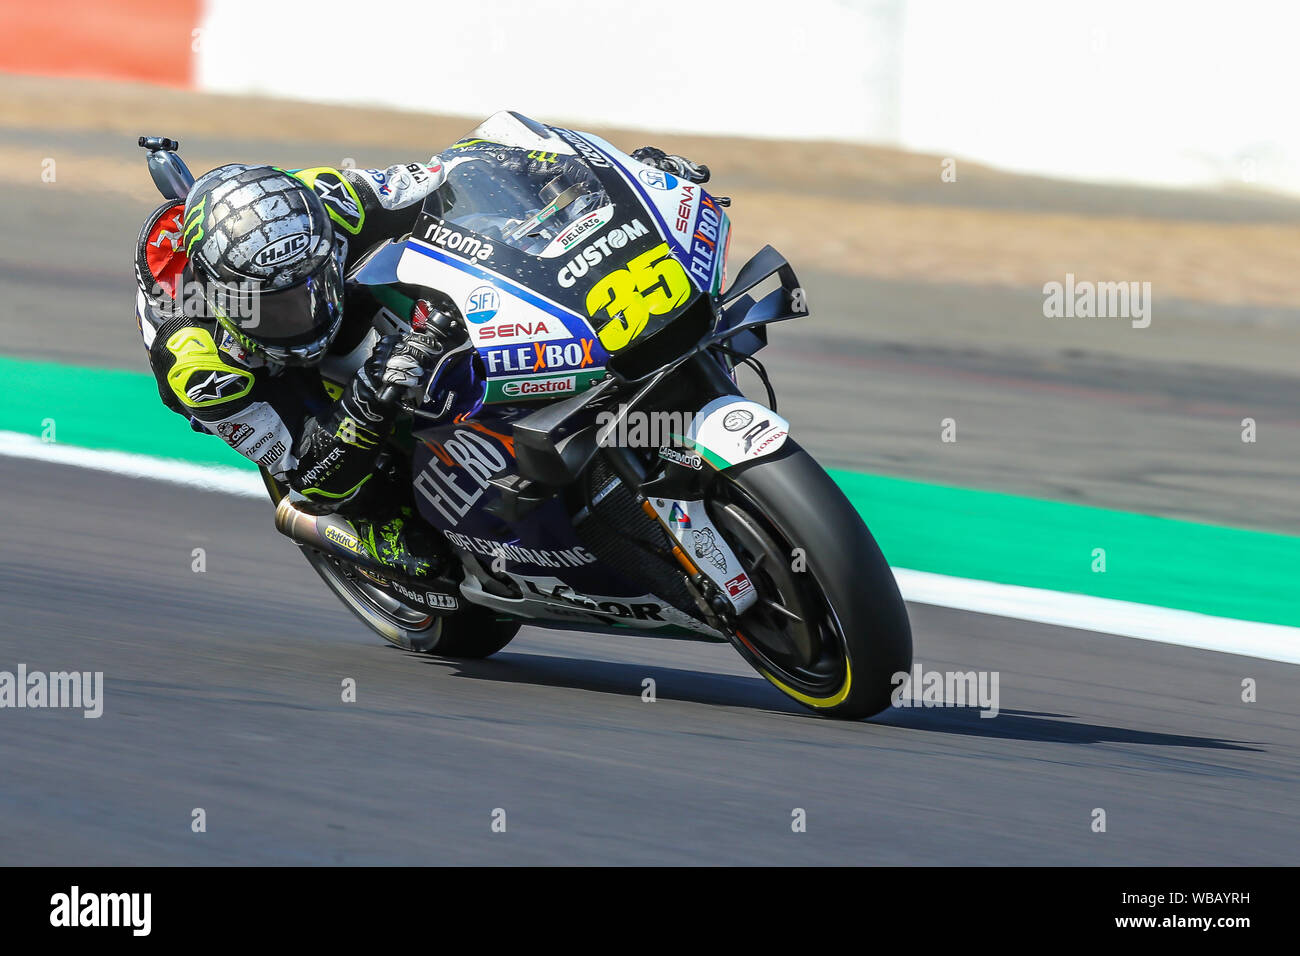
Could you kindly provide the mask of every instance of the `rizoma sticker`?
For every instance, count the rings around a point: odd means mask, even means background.
[[[570,288],[576,284],[577,279],[587,274],[592,267],[599,264],[606,257],[614,254],[613,250],[621,249],[637,238],[648,233],[647,227],[638,219],[634,219],[622,226],[613,229],[606,235],[594,238],[589,246],[571,260],[557,272],[557,282],[561,287]]]
[[[435,219],[428,222],[419,238],[430,245],[446,250],[466,259],[475,259],[481,261],[490,259],[493,253],[493,246],[474,235],[464,233],[446,225],[442,220]]]

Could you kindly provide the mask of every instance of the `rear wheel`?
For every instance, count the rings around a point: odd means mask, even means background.
[[[738,649],[757,670],[782,692],[820,714],[853,720],[875,714],[889,705],[894,674],[911,670],[911,634],[906,609],[889,566],[857,511],[814,459],[789,440],[781,454],[725,475],[712,489],[708,505],[711,518],[736,553],[757,591],[757,602],[737,620]]]
[[[399,601],[366,577],[359,569],[337,561],[311,548],[301,547],[303,554],[325,584],[353,613],[368,628],[395,645],[406,650],[429,651],[438,645],[444,625],[443,618],[413,608]]]
[[[299,546],[306,559],[325,584],[364,625],[384,639],[402,649],[458,658],[485,658],[504,648],[519,630],[522,623],[501,617],[488,609],[462,603],[462,608],[453,615],[434,615],[398,600],[364,570],[305,546]],[[263,480],[273,501],[277,503],[288,492],[263,470]]]

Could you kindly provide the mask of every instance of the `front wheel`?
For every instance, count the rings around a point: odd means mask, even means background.
[[[707,506],[711,517],[738,557],[757,591],[757,602],[736,621],[737,649],[764,677],[789,697],[825,716],[858,720],[888,707],[895,674],[910,671],[912,650],[908,614],[891,570],[865,523],[838,487],[810,455],[789,440],[779,454],[726,474],[712,488]]]

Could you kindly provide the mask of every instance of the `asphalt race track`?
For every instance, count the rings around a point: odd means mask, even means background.
[[[22,506],[6,515],[0,591],[4,659],[47,670],[72,668],[104,671],[104,716],[94,720],[70,710],[9,710],[0,726],[0,845],[5,863],[120,864],[532,863],[1079,864],[1293,863],[1297,848],[1300,703],[1291,666],[920,606],[911,607],[919,660],[928,668],[1000,670],[1001,716],[985,720],[972,710],[900,709],[866,723],[842,724],[811,717],[751,672],[727,646],[526,630],[494,660],[458,664],[401,652],[367,636],[336,608],[294,547],[270,530],[270,503],[190,494],[177,486],[0,458],[0,483]],[[1240,680],[1258,680],[1259,703],[1240,703]],[[1091,811],[1106,809],[1108,832],[1091,833]],[[191,571],[192,548],[206,548],[207,572]],[[794,807],[807,811],[807,833],[790,831]],[[341,681],[356,679],[357,702],[341,702]],[[206,811],[207,833],[191,833],[191,812]],[[496,808],[506,810],[506,833],[490,830]],[[641,701],[645,678],[655,679],[657,701]]]
[[[71,710],[0,711],[0,864],[744,863],[849,864],[1294,864],[1300,847],[1300,695],[1293,666],[916,605],[911,606],[917,660],[927,668],[999,671],[1001,715],[983,720],[974,709],[896,709],[863,724],[816,719],[770,687],[725,646],[527,629],[496,659],[465,664],[403,653],[369,636],[327,593],[292,545],[272,530],[270,505],[74,468],[0,457],[0,668],[103,670],[104,716],[92,721]],[[1165,357],[1062,359],[1055,342],[995,339],[994,318],[1017,307],[1012,293],[971,293],[959,301],[975,317],[948,340],[933,334],[955,291],[816,275],[807,281],[821,324],[774,333],[770,361],[796,435],[827,464],[1295,533],[1300,529],[1294,482],[1297,449],[1264,448],[1245,465],[1233,429],[1244,413],[1296,430],[1295,379],[1265,353],[1215,363],[1213,342],[1190,335]],[[131,313],[130,244],[145,210],[130,202],[0,185],[7,220],[0,247],[0,322],[5,354],[115,367],[144,368]],[[944,414],[971,415],[971,438],[956,451],[935,440]],[[1241,702],[1242,679],[1257,681],[1258,703]],[[341,702],[343,679],[356,680],[357,702]],[[807,832],[791,832],[794,808],[806,810]],[[1092,832],[1093,808],[1106,810],[1107,832]],[[190,569],[194,547],[206,549],[206,572]],[[206,811],[206,833],[190,831],[194,808]],[[657,701],[641,701],[644,679],[655,680]],[[506,811],[506,833],[491,830],[495,809]],[[1185,329],[1213,320],[1187,311]]]

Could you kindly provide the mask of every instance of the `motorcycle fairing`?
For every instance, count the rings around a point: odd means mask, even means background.
[[[600,191],[587,194],[596,206],[562,229],[544,249],[518,249],[509,225],[524,216],[526,185],[476,159],[447,159],[448,181],[427,199],[395,268],[398,281],[445,291],[462,313],[488,370],[488,404],[550,398],[581,392],[601,377],[611,353],[666,325],[691,307],[701,289],[712,293],[721,288],[729,224],[725,214],[701,188],[650,169],[596,137],[543,126],[517,114],[498,112],[458,145],[489,141],[580,157]],[[515,204],[516,218],[490,224],[496,234],[486,235],[482,209],[501,197]],[[669,188],[648,187],[637,176],[646,176]],[[668,269],[665,257],[681,266]]]
[[[427,244],[409,240],[396,269],[399,281],[436,289],[450,297],[464,315],[470,335],[488,371],[488,405],[582,392],[603,376],[609,356],[586,321],[550,297],[480,265],[471,264]]]
[[[421,517],[446,539],[454,551],[466,558],[467,578],[474,577],[474,563],[511,578],[524,596],[520,600],[509,599],[511,612],[535,619],[586,620],[597,626],[622,625],[640,629],[686,631],[696,634],[715,635],[709,627],[610,568],[585,549],[574,529],[573,518],[561,495],[508,524],[488,510],[501,493],[490,481],[515,472],[511,422],[527,410],[510,407],[485,408],[473,422],[440,424],[419,430],[413,456],[414,499]],[[480,598],[481,587],[464,592],[468,599],[493,606]]]
[[[676,257],[683,263],[696,286],[711,295],[720,292],[725,280],[725,262],[730,240],[730,219],[715,198],[700,186],[639,162],[598,136],[557,128],[558,133],[572,142],[581,141],[597,151],[622,173],[626,181],[637,193],[643,205],[654,217],[662,234],[669,239]]]

